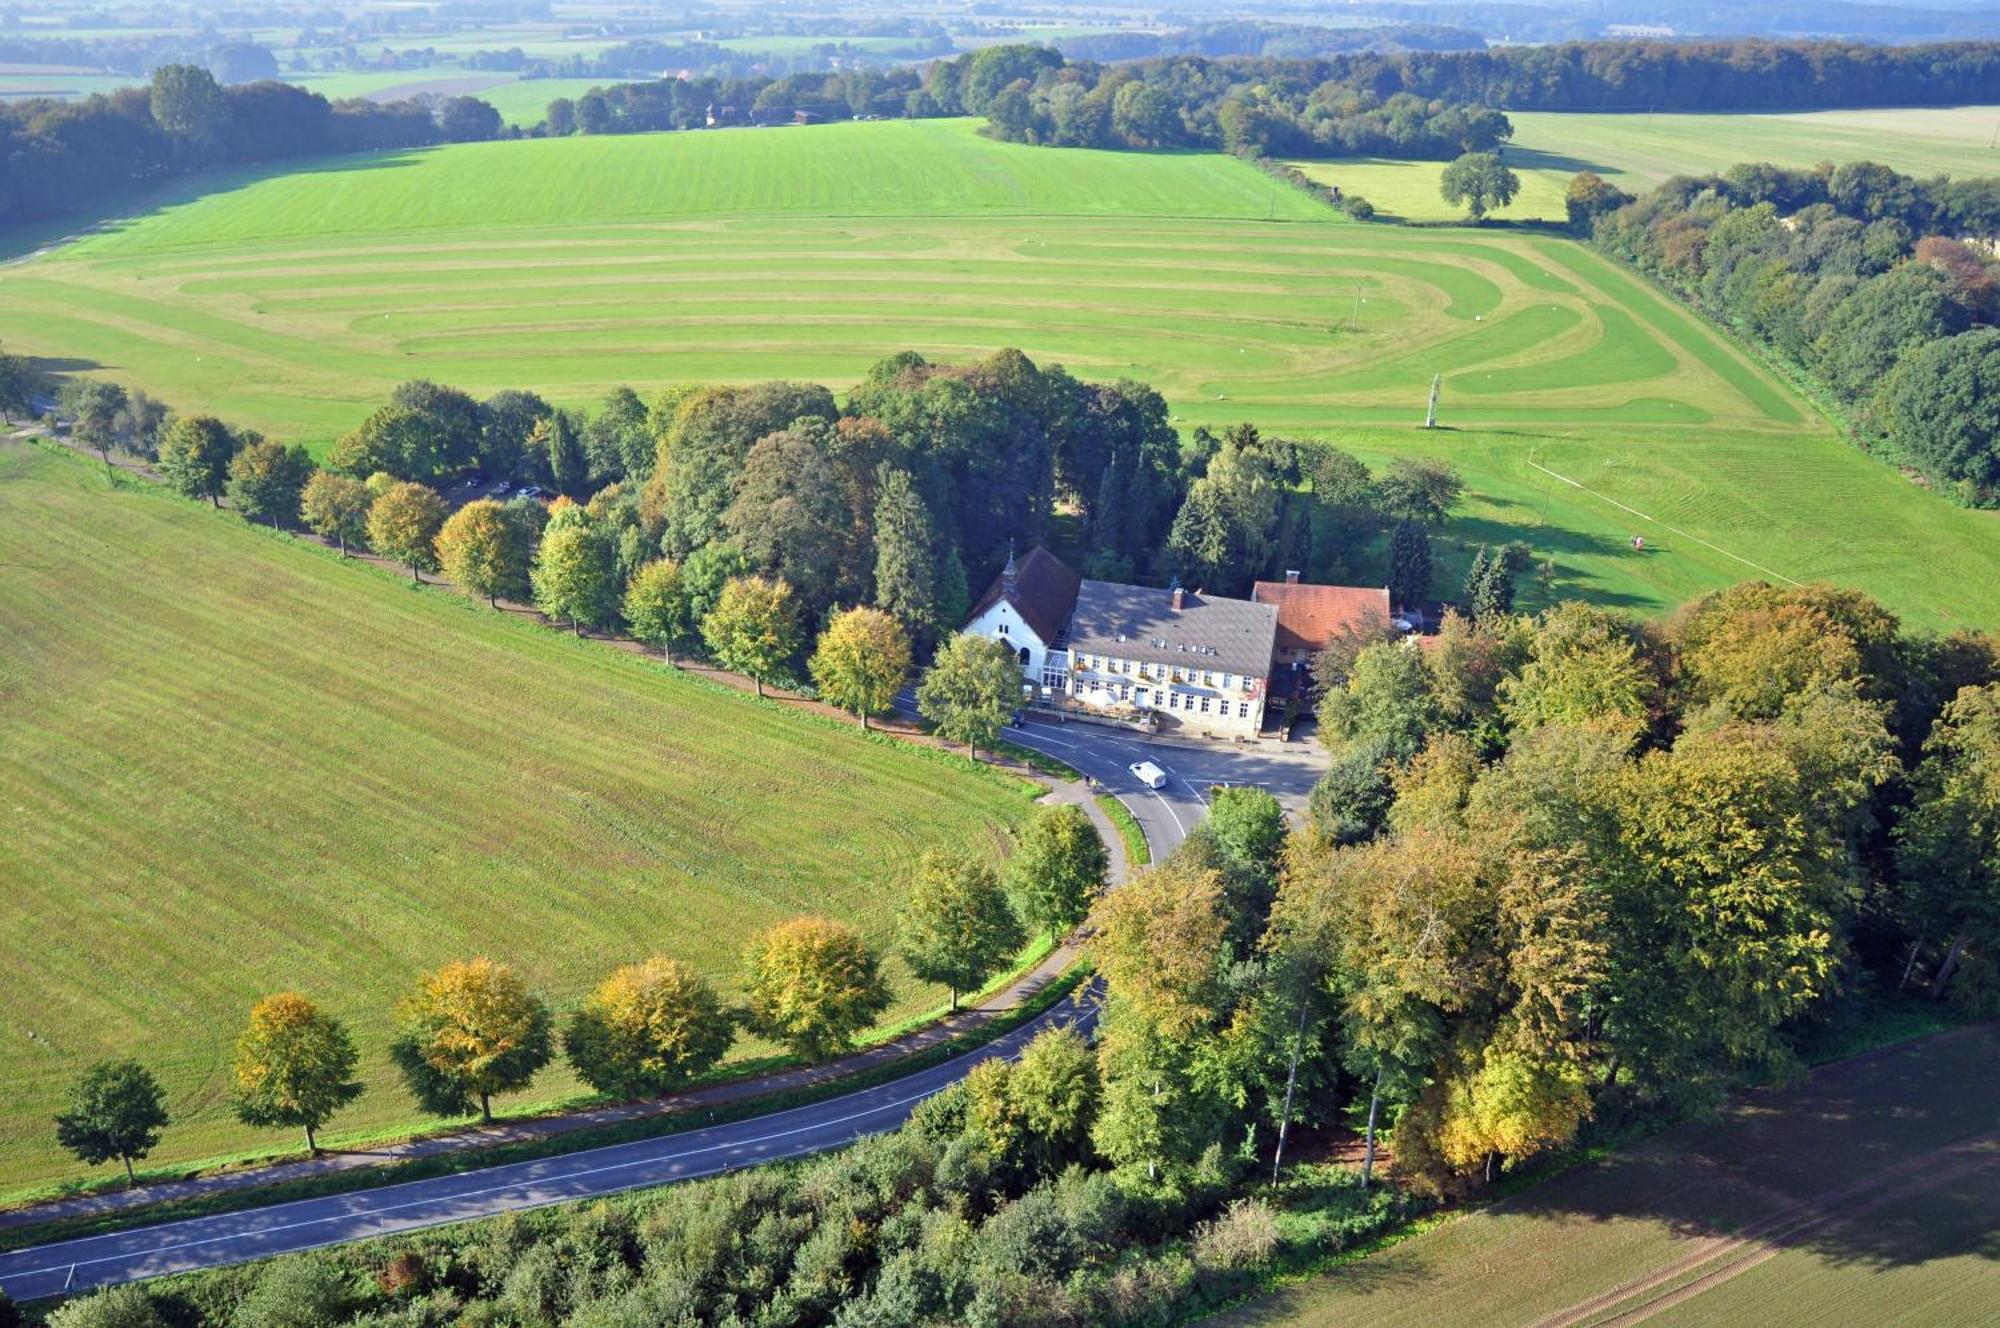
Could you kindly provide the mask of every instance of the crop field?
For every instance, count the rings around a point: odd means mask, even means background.
[[[1989,1023],[1826,1067],[1797,1088],[1752,1094],[1709,1123],[1685,1125],[1600,1163],[1586,1165],[1366,1259],[1209,1322],[1220,1328],[1364,1325],[1381,1328],[1436,1324],[1587,1326],[1636,1323],[1741,1328],[1783,1323],[1921,1324],[1931,1328],[1970,1328],[2000,1320],[2000,1132],[1991,1107],[2000,1084],[2000,1027]]]
[[[349,1020],[361,1047],[369,1094],[334,1124],[348,1138],[412,1123],[415,1113],[385,1063],[390,1008],[421,970],[481,952],[518,964],[561,1008],[618,964],[658,951],[684,959],[732,990],[740,942],[749,932],[803,911],[849,918],[886,946],[908,872],[922,850],[946,844],[997,856],[1006,830],[1027,815],[1031,785],[816,720],[408,582],[130,482],[111,492],[99,467],[12,442],[0,446],[0,815],[0,962],[23,979],[1,991],[0,1197],[81,1170],[56,1151],[49,1119],[73,1075],[101,1056],[135,1054],[162,1075],[175,1121],[154,1161],[182,1162],[293,1144],[287,1136],[237,1126],[227,1108],[229,1055],[251,1001],[274,990],[301,989]],[[891,969],[900,999],[890,1021],[942,1005],[943,995]],[[579,1091],[567,1074],[548,1070],[528,1101],[555,1101]]]
[[[612,386],[795,376],[843,386],[895,350],[963,360],[1009,345],[1092,378],[1133,377],[1161,388],[1183,426],[1237,422],[1337,441],[1376,461],[1432,449],[1464,467],[1474,497],[1451,535],[1462,541],[1522,539],[1558,564],[1555,591],[1656,613],[1699,591],[1757,574],[1859,584],[1927,626],[2000,622],[2000,549],[1990,517],[1948,507],[1839,441],[1830,425],[1743,351],[1652,289],[1570,240],[1498,231],[1360,226],[1223,155],[1100,153],[991,143],[964,122],[925,121],[500,143],[327,162],[289,175],[239,175],[185,186],[138,217],[0,273],[0,341],[319,448],[359,420],[400,380],[423,375],[477,392],[529,386],[566,405],[592,405]],[[1441,432],[1418,431],[1433,376],[1443,374]]]
[[[1877,161],[1918,177],[1949,175],[1955,178],[2000,175],[2000,106],[1963,107],[1824,111],[1783,114],[1693,114],[1509,112],[1516,132],[1504,155],[1523,183],[1516,202],[1492,215],[1512,220],[1563,220],[1566,183],[1576,172],[1588,169],[1636,194],[1676,174],[1713,173],[1739,162],[1760,161],[1805,168],[1818,162]],[[1463,215],[1438,198],[1438,178],[1444,163],[1363,159],[1295,163],[1311,177],[1363,196],[1388,215],[1416,221],[1445,220]]]

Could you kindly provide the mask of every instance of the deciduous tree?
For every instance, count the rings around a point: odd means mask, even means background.
[[[1440,194],[1444,201],[1454,206],[1464,205],[1475,222],[1481,221],[1488,210],[1509,205],[1519,192],[1519,178],[1505,165],[1497,154],[1489,152],[1472,152],[1459,157],[1445,168],[1440,178]]]
[[[359,1057],[346,1027],[299,993],[285,992],[261,999],[252,1009],[248,1026],[238,1040],[233,1068],[237,1116],[251,1126],[303,1128],[309,1151],[317,1154],[316,1133],[337,1111],[363,1094],[363,1085],[353,1078]]]
[[[1006,864],[1005,879],[1019,915],[1026,925],[1057,939],[1081,924],[1104,889],[1109,860],[1105,843],[1081,807],[1063,804],[1036,808],[1023,832],[1021,842]]]
[[[546,1005],[511,968],[484,958],[452,963],[424,977],[396,1010],[397,1035],[390,1054],[422,1109],[441,1117],[466,1115],[477,1105],[482,1119],[491,1122],[490,1096],[526,1088],[552,1055],[551,1017]]]
[[[238,451],[230,461],[226,489],[232,503],[246,518],[267,520],[274,530],[299,519],[303,489],[317,469],[303,445],[288,447],[274,441],[257,441]]]
[[[990,638],[960,634],[945,643],[920,682],[916,696],[919,712],[942,738],[965,743],[973,757],[981,747],[991,747],[1022,698],[1022,674],[1012,650],[1006,643]]]
[[[552,521],[545,533],[535,556],[531,578],[536,608],[553,620],[567,619],[580,637],[586,625],[600,627],[610,624],[619,602],[616,551],[604,534],[585,521],[570,522]]]
[[[369,510],[367,529],[369,543],[376,552],[409,566],[414,581],[421,582],[421,571],[437,567],[435,540],[445,518],[444,504],[435,491],[422,484],[405,481],[391,484],[375,499]]]
[[[658,559],[641,566],[628,583],[623,604],[623,614],[634,637],[643,642],[657,646],[672,665],[676,644],[694,639],[699,625],[691,590],[680,564],[668,559]]]
[[[369,514],[374,498],[364,481],[325,470],[314,472],[301,493],[301,516],[307,527],[322,538],[336,541],[343,557],[347,555],[349,542],[358,542],[366,537]]]
[[[754,937],[746,948],[744,984],[748,1005],[746,1023],[753,1032],[778,1042],[808,1060],[822,1060],[848,1048],[854,1036],[888,1008],[891,996],[876,956],[853,926],[822,918],[803,917],[784,922]]]
[[[725,667],[751,677],[758,696],[762,697],[765,684],[783,679],[802,644],[794,598],[789,584],[758,577],[737,577],[726,583],[717,606],[701,623],[702,634],[714,658]]]
[[[889,711],[910,670],[910,644],[898,620],[883,610],[861,606],[837,613],[821,635],[809,667],[823,698],[832,704],[855,713],[865,730],[869,714]]]
[[[55,1117],[58,1144],[89,1166],[117,1159],[124,1165],[129,1186],[135,1182],[133,1162],[144,1158],[157,1143],[161,1132],[169,1122],[163,1092],[151,1072],[134,1060],[105,1061],[91,1066],[71,1088],[68,1110]]]
[[[734,1037],[734,1024],[709,982],[673,958],[656,957],[615,970],[572,1016],[564,1035],[565,1052],[580,1077],[598,1091],[624,1097],[659,1096],[679,1089],[715,1065],[727,1051]]]
[[[98,451],[108,474],[110,470],[109,451],[118,443],[117,420],[127,401],[125,390],[117,384],[101,380],[78,378],[66,383],[60,395],[60,409],[70,417],[72,437]]]
[[[499,596],[519,597],[528,591],[533,548],[520,524],[510,519],[504,505],[491,499],[481,499],[462,506],[444,522],[436,538],[436,552],[444,575],[472,597],[485,597],[494,608]]]
[[[900,914],[899,947],[914,976],[947,987],[954,1012],[961,992],[973,990],[1017,952],[1023,940],[1020,925],[991,867],[972,858],[933,850],[922,857],[915,882]]]
[[[236,451],[237,440],[222,422],[210,416],[192,416],[175,419],[162,436],[159,452],[159,469],[170,486],[187,498],[206,498],[217,507],[227,484],[229,464]]]

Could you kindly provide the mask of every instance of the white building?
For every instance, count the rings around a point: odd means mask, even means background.
[[[1038,698],[1049,699],[1068,690],[1064,634],[1076,601],[1080,580],[1078,575],[1039,544],[1018,562],[1010,551],[1008,563],[975,606],[962,632],[1002,640],[1015,649],[1027,685],[1036,688]]]

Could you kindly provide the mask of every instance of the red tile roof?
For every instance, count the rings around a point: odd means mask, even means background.
[[[1007,597],[1023,620],[1045,644],[1052,644],[1068,623],[1076,601],[1081,577],[1041,545],[1037,545],[1015,562],[1016,573],[1013,593]],[[968,614],[967,621],[975,620],[1003,598],[1007,573],[1003,570]]]
[[[1372,621],[1385,631],[1390,620],[1390,603],[1387,589],[1260,581],[1255,583],[1252,598],[1257,602],[1275,606],[1279,612],[1276,649],[1319,652],[1347,630],[1361,628]]]

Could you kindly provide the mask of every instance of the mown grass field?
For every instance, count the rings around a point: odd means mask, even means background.
[[[905,348],[962,360],[1009,345],[1092,378],[1134,377],[1159,387],[1184,426],[1238,422],[1341,442],[1377,462],[1413,449],[1440,452],[1464,467],[1472,493],[1452,540],[1523,539],[1559,565],[1554,591],[1660,613],[1691,594],[1752,575],[1833,579],[1867,588],[1926,626],[2000,622],[2000,554],[1991,517],[1950,508],[1839,441],[1830,425],[1747,354],[1649,287],[1567,239],[1504,232],[1357,225],[1225,156],[1060,151],[989,142],[965,122],[924,121],[504,143],[331,161],[295,173],[194,182],[130,221],[0,273],[0,341],[319,447],[363,417],[402,379],[426,375],[478,393],[529,386],[567,405],[593,405],[612,386],[796,376],[844,386],[880,357]],[[1443,433],[1418,431],[1433,374],[1443,373]]]
[[[1564,192],[1572,174],[1591,169],[1630,192],[1641,193],[1673,175],[1719,172],[1740,161],[1760,161],[1804,168],[1819,162],[1877,161],[1921,178],[1947,174],[1955,178],[2000,175],[2000,149],[1993,140],[2000,127],[2000,105],[1959,107],[1827,111],[1786,114],[1693,114],[1509,112],[1516,132],[1504,155],[1523,183],[1515,203],[1492,214],[1507,220],[1562,220]],[[1362,195],[1387,214],[1415,221],[1447,220],[1464,215],[1441,201],[1437,182],[1444,163],[1364,159],[1296,163],[1312,177]]]
[[[1991,1106],[2000,1083],[2000,1027],[1988,1024],[1825,1067],[1798,1088],[1754,1094],[1730,1106],[1716,1122],[1687,1124],[1603,1162],[1587,1165],[1347,1267],[1210,1321],[1219,1328],[1459,1325],[1699,1325],[1732,1328],[1817,1324],[1920,1324],[1930,1328],[1970,1328],[2000,1320],[2000,1131]]]
[[[56,1151],[49,1119],[73,1075],[100,1056],[135,1054],[162,1075],[176,1120],[154,1161],[212,1158],[294,1141],[234,1124],[227,1107],[229,1055],[250,1001],[273,990],[302,989],[351,1021],[371,1091],[335,1125],[350,1138],[416,1119],[384,1060],[391,1006],[421,970],[481,952],[518,964],[558,1004],[572,1001],[615,965],[658,951],[684,959],[732,990],[740,943],[749,932],[803,911],[850,918],[885,946],[915,857],[945,843],[998,857],[1006,829],[1027,816],[1033,787],[692,680],[654,663],[493,613],[131,482],[112,492],[98,467],[16,443],[0,443],[0,883],[0,962],[19,978],[1,990],[0,1196],[82,1171]],[[943,995],[895,972],[899,999],[890,1021],[941,1005]],[[557,1100],[578,1090],[566,1073],[548,1071],[525,1100]]]

